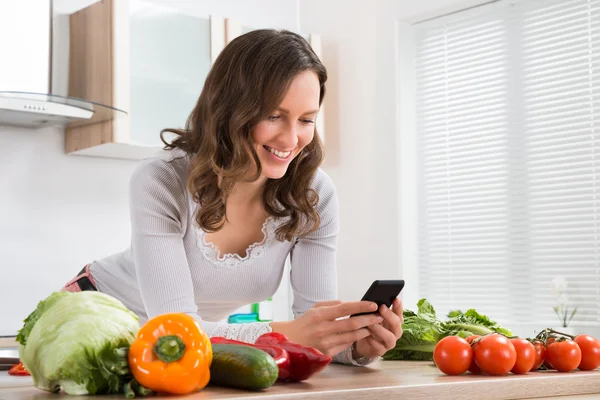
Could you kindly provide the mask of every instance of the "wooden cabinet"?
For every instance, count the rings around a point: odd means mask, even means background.
[[[78,97],[108,105],[126,111],[127,115],[97,124],[66,128],[66,152],[72,154],[116,158],[139,159],[160,149],[163,145],[160,139],[160,131],[165,128],[182,128],[198,97],[211,64],[211,28],[210,19],[187,14],[155,2],[136,0],[102,0],[69,16],[69,53],[68,96]]]

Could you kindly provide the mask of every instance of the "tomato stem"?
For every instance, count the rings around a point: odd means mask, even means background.
[[[503,336],[505,336],[504,334],[495,332],[490,332],[483,335],[478,338],[474,339],[471,343],[471,347],[472,347],[477,343],[483,339],[484,337],[495,334],[499,334]]]
[[[574,339],[575,337],[574,335],[562,333],[563,332],[559,332],[553,329],[549,329],[549,332],[560,335]]]
[[[154,352],[160,360],[168,363],[177,361],[182,357],[185,351],[185,344],[182,339],[175,335],[170,335],[166,336],[159,337],[154,348]]]

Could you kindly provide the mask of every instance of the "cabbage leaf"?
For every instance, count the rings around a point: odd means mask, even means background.
[[[17,340],[20,344],[19,354],[22,362],[31,375],[37,388],[51,392],[58,392],[62,389],[68,394],[74,395],[124,393],[127,385],[133,379],[129,369],[127,356],[129,347],[134,340],[139,329],[138,317],[114,297],[95,291],[72,292],[57,292],[40,302],[36,308],[24,321],[24,325],[18,334]]]

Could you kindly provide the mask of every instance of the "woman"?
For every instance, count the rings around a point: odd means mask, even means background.
[[[287,31],[257,30],[238,37],[222,51],[208,75],[201,95],[183,130],[166,129],[176,137],[160,154],[141,163],[131,178],[130,195],[132,242],[128,250],[92,263],[67,285],[66,290],[98,290],[118,298],[144,321],[156,315],[169,312],[185,312],[195,317],[210,336],[221,336],[251,342],[265,332],[281,332],[296,342],[317,348],[342,363],[361,365],[368,364],[394,346],[401,334],[402,312],[400,301],[396,299],[391,310],[384,306],[375,314],[343,318],[349,315],[377,310],[374,302],[337,302],[335,254],[338,231],[338,205],[333,182],[319,167],[323,159],[322,145],[315,128],[315,121],[325,92],[326,70],[302,36]],[[287,256],[291,259],[291,283],[294,294],[294,321],[233,324],[220,322],[241,306],[265,300],[278,290]]]

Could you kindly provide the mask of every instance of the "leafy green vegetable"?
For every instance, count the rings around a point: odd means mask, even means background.
[[[47,309],[52,308],[55,303],[64,297],[68,295],[68,292],[58,292],[53,294],[46,299],[39,302],[37,307],[24,321],[24,326],[18,333],[16,339],[21,345],[25,345],[33,327],[41,316]]]
[[[25,319],[24,324],[17,337],[20,344],[20,359],[31,374],[37,388],[51,392],[59,392],[62,388],[66,393],[75,395],[117,393],[124,393],[126,385],[133,379],[128,364],[128,349],[140,328],[137,316],[116,299],[103,293],[91,291],[75,292],[55,292],[46,299],[40,302],[35,310]]]
[[[387,360],[433,360],[433,351],[436,345],[443,337],[456,335],[465,338],[474,334],[479,335],[496,332],[512,337],[512,333],[484,315],[480,314],[473,308],[464,313],[458,310],[453,311],[448,315],[449,319],[445,321],[439,320],[432,305],[425,299],[421,299],[417,304],[418,310],[416,314],[408,309],[404,311],[403,335],[397,342],[395,347],[384,354],[383,358]]]
[[[494,321],[490,320],[487,316],[480,314],[474,309],[469,309],[468,312],[457,314],[442,324],[442,328],[445,332],[445,336],[455,335],[459,332],[468,332],[477,335],[484,335],[492,332],[496,332],[504,334],[508,336],[512,336],[512,333],[508,330],[503,328]]]
[[[387,360],[431,360],[434,347],[440,338],[440,322],[437,320],[434,308],[427,300],[422,299],[417,303],[418,311],[416,314],[408,309],[403,312],[404,320],[402,337],[397,342],[395,348],[384,354],[383,358]]]

